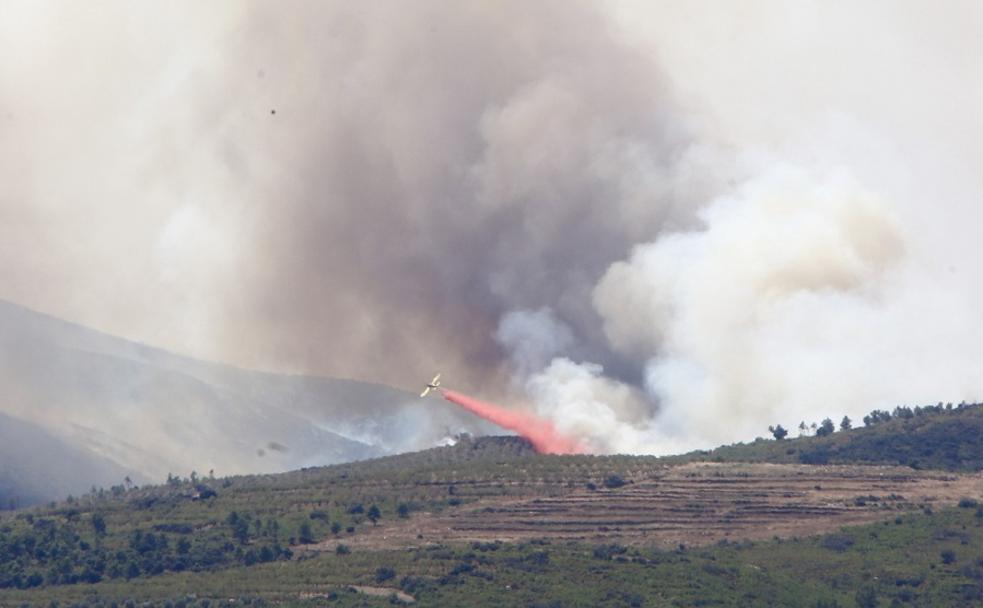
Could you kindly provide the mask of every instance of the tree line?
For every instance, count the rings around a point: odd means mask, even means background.
[[[940,401],[938,404],[912,407],[906,406],[898,406],[892,411],[876,409],[872,411],[862,419],[865,427],[870,427],[893,420],[909,420],[925,416],[930,416],[960,411],[981,406],[981,403],[970,403],[962,402],[955,406],[951,403],[944,404]],[[828,436],[836,432],[836,426],[831,418],[825,418],[818,424],[814,422],[808,425],[805,421],[800,422],[798,428],[801,436],[811,434],[820,437]],[[776,440],[782,440],[786,438],[789,431],[780,424],[767,427],[769,431]],[[853,428],[853,422],[848,416],[844,416],[839,423],[839,431],[846,431]]]

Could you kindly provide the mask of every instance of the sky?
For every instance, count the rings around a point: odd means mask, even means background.
[[[258,369],[353,378],[412,388],[440,369],[449,385],[537,412],[597,450],[660,453],[755,437],[771,425],[860,415],[876,407],[982,399],[980,307],[983,301],[983,260],[974,249],[981,218],[983,114],[983,7],[974,2],[481,2],[89,3],[0,1],[0,297],[84,325],[188,355]]]

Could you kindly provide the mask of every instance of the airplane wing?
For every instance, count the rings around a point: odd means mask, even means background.
[[[427,386],[420,395],[421,398],[426,397],[428,393],[429,393],[431,389],[430,386]]]
[[[431,383],[431,384],[436,385],[438,382],[440,378],[441,374],[439,372],[434,378]]]

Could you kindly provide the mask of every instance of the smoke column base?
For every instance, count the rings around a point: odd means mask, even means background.
[[[586,451],[580,442],[559,433],[551,422],[527,413],[508,410],[493,404],[478,400],[448,389],[439,389],[443,398],[484,419],[497,425],[515,432],[531,442],[537,453],[544,454],[580,454]]]

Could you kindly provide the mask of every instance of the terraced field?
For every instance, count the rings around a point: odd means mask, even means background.
[[[217,605],[268,606],[380,606],[411,602],[429,606],[509,605],[526,606],[795,606],[872,605],[869,594],[914,605],[983,605],[983,475],[895,466],[686,461],[645,456],[538,456],[525,441],[512,437],[468,438],[453,446],[368,461],[291,472],[220,479],[174,479],[162,486],[116,488],[0,516],[0,606],[65,606],[107,608],[113,605],[212,608]],[[789,440],[782,453],[799,448]]]
[[[417,512],[407,519],[384,521],[344,540],[348,545],[370,548],[410,547],[450,541],[518,541],[535,538],[557,539],[593,543],[616,542],[631,545],[705,545],[723,540],[754,539],[807,535],[831,531],[846,525],[893,518],[902,512],[953,506],[962,497],[983,495],[983,476],[977,474],[960,475],[936,472],[923,472],[901,467],[692,463],[683,465],[647,467],[624,479],[621,487],[558,484],[544,481],[507,485],[492,481],[432,480],[434,486],[450,486],[462,505],[437,512]],[[329,538],[307,550],[334,550],[339,541]]]

